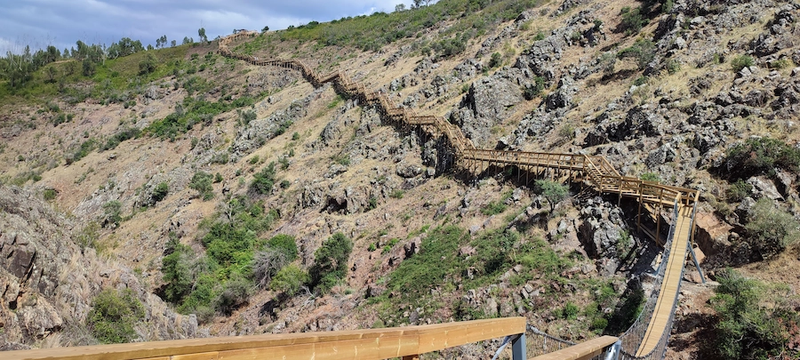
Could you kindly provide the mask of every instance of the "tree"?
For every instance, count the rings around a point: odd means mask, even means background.
[[[203,171],[197,171],[193,176],[190,182],[189,187],[194,190],[198,191],[198,196],[205,200],[209,200],[214,197],[212,181],[213,177],[212,175]]]
[[[406,10],[405,6],[406,5],[402,3],[395,5],[395,12],[401,12]]]
[[[274,162],[272,162],[265,167],[259,172],[254,175],[254,179],[250,186],[251,190],[258,194],[269,194],[271,191],[274,184],[275,170],[275,166]]]
[[[158,64],[158,60],[153,53],[148,53],[145,57],[139,64],[139,75],[146,75],[153,72],[156,68]]]
[[[208,42],[205,29],[202,27],[198,29],[198,35],[202,43],[204,43]]]
[[[262,33],[265,33],[269,31],[269,26],[264,26],[264,28],[262,28]]]
[[[315,258],[314,263],[309,270],[310,280],[310,286],[320,293],[323,293],[329,290],[339,281],[345,278],[348,268],[348,262],[353,245],[352,241],[343,234],[338,232],[325,241],[322,245],[315,253]]]
[[[564,199],[568,196],[568,187],[557,182],[548,180],[536,180],[536,186],[537,190],[545,197],[550,205],[551,212],[555,210],[555,205]]]
[[[171,47],[173,47],[177,46],[177,44],[176,40],[171,40]]]
[[[121,212],[121,208],[122,204],[117,200],[113,200],[108,202],[103,205],[104,213],[105,217],[103,223],[104,227],[118,226],[122,219]]]
[[[84,76],[89,77],[94,75],[95,71],[95,63],[90,60],[89,58],[85,58],[82,63],[82,72]]]
[[[188,37],[184,37],[182,44],[184,45],[188,44],[192,44],[194,42],[192,38]]]

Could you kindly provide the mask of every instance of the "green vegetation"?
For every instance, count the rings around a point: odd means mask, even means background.
[[[392,191],[389,196],[394,199],[402,199],[404,196],[404,191],[400,189],[396,189]]]
[[[660,176],[658,173],[650,172],[647,172],[643,173],[639,176],[640,180],[654,182],[660,182],[661,180]]]
[[[622,16],[622,20],[620,24],[620,29],[624,31],[628,35],[632,35],[638,33],[642,28],[644,26],[648,24],[649,20],[643,16],[641,8],[632,9],[627,6],[621,9],[620,14]]]
[[[503,213],[507,209],[507,205],[502,201],[493,201],[489,203],[481,209],[481,213],[488,216]]]
[[[796,345],[800,337],[800,317],[796,311],[782,302],[788,294],[781,296],[773,289],[757,281],[746,278],[734,270],[728,269],[719,272],[717,278],[719,285],[715,290],[716,294],[710,301],[717,313],[719,320],[715,327],[716,333],[716,346],[720,356],[725,359],[797,358],[800,354]]]
[[[309,275],[299,267],[295,265],[288,265],[281,269],[272,280],[270,284],[270,289],[282,292],[289,296],[293,296],[297,294],[303,285],[309,281]]]
[[[536,180],[536,191],[545,197],[549,204],[551,209],[551,212],[555,210],[555,205],[565,199],[569,196],[569,189],[567,186],[557,182],[548,180]]]
[[[511,282],[521,284],[533,279],[534,274],[542,274],[546,276],[556,276],[571,263],[561,258],[541,239],[522,240],[516,232],[498,230],[486,232],[472,241],[467,232],[456,226],[445,226],[428,231],[428,236],[422,240],[419,253],[404,261],[400,265],[390,276],[387,286],[387,291],[399,294],[394,301],[415,303],[429,295],[432,289],[454,283],[463,283],[466,288],[472,288],[493,282],[506,271],[515,265],[522,265],[524,269]],[[468,244],[476,251],[466,259],[459,255],[459,248]],[[469,268],[472,275],[463,278]]]
[[[755,63],[753,58],[747,55],[743,55],[735,57],[731,60],[731,67],[733,71],[737,73],[746,67],[752,67]]]
[[[545,87],[545,81],[544,77],[536,76],[534,80],[534,84],[530,85],[526,85],[523,90],[523,97],[527,100],[532,100],[544,91]]]
[[[173,139],[177,136],[191,130],[195,124],[200,123],[210,124],[214,117],[219,114],[235,109],[254,105],[258,101],[267,95],[266,91],[254,97],[248,96],[242,96],[234,100],[227,96],[216,102],[211,102],[207,101],[200,96],[196,98],[189,96],[185,97],[182,103],[176,105],[175,111],[163,119],[151,123],[143,132],[163,138]],[[191,94],[195,86],[203,88],[207,87],[199,77],[192,77],[183,85]]]
[[[128,289],[120,291],[112,289],[105,289],[96,296],[92,302],[92,309],[87,316],[87,325],[91,329],[92,335],[102,343],[125,343],[130,342],[135,339],[136,333],[133,327],[139,322],[145,319],[145,310],[140,300],[136,298],[132,290]]]
[[[268,194],[271,192],[274,184],[276,171],[275,170],[275,162],[271,162],[259,172],[254,175],[254,178],[250,185],[250,189],[257,194],[262,194],[260,195]]]
[[[525,10],[539,5],[539,0],[512,1],[508,0],[491,1],[479,0],[443,0],[431,5],[418,7],[405,11],[397,11],[390,14],[379,12],[366,16],[349,17],[321,24],[315,21],[298,27],[290,26],[287,30],[264,34],[250,44],[242,45],[240,51],[251,53],[276,38],[282,41],[293,39],[301,42],[315,41],[322,46],[352,46],[367,51],[377,51],[386,45],[405,38],[411,38],[440,22],[448,20],[456,20],[455,24],[442,34],[442,39],[425,47],[429,53],[433,50],[446,57],[464,50],[466,42],[474,36],[485,33],[493,25],[503,21],[513,20]]]
[[[96,139],[90,138],[82,143],[71,157],[66,157],[66,164],[69,165],[75,162],[79,161],[86,156],[97,147],[97,143]]]
[[[102,146],[101,150],[108,150],[116,148],[120,143],[127,140],[137,138],[140,136],[141,132],[138,128],[132,127],[124,127],[117,132],[117,133],[107,140],[106,144]]]
[[[570,320],[576,320],[578,315],[580,311],[579,307],[570,301],[567,301],[566,305],[560,310],[561,314],[560,314],[563,319]]]
[[[773,201],[767,198],[760,198],[752,208],[745,227],[748,235],[746,241],[756,260],[765,260],[773,257],[785,251],[787,247],[797,242],[800,227],[800,223],[789,213],[777,207]]]
[[[741,179],[739,179],[734,183],[730,186],[726,192],[727,200],[730,202],[738,202],[749,196],[753,188],[753,186]]]
[[[315,252],[315,258],[314,263],[309,270],[310,280],[309,285],[316,293],[324,293],[331,289],[334,285],[345,278],[348,268],[348,262],[353,245],[351,240],[341,233],[336,233],[321,244],[323,245]]]
[[[632,58],[636,60],[639,70],[645,69],[649,63],[653,60],[656,52],[655,45],[651,40],[645,39],[638,39],[632,46],[620,51],[617,55],[618,59]]]
[[[724,165],[723,173],[729,178],[736,179],[748,178],[752,176],[765,174],[771,176],[775,174],[776,167],[793,172],[797,172],[800,166],[800,149],[791,146],[780,140],[765,137],[763,138],[751,138],[740,144],[734,146],[728,150]]]
[[[166,182],[160,182],[153,190],[151,196],[152,199],[154,203],[157,203],[161,201],[168,195],[169,191],[169,184]]]
[[[164,288],[164,298],[177,306],[179,313],[202,313],[201,321],[206,321],[215,310],[225,314],[245,302],[255,285],[252,276],[256,250],[264,248],[266,242],[258,236],[270,228],[277,217],[277,213],[273,211],[265,213],[261,202],[252,203],[245,197],[233,197],[225,206],[224,213],[219,213],[201,223],[201,228],[207,231],[200,241],[206,250],[204,255],[197,256],[190,247],[183,245],[175,238],[170,239],[162,263],[163,278],[166,284]]]
[[[205,201],[210,200],[214,198],[213,186],[212,184],[213,176],[210,174],[203,171],[197,171],[193,176],[189,184],[189,188],[198,191],[198,197],[202,198]]]
[[[122,220],[121,212],[121,208],[122,204],[117,200],[113,200],[108,202],[103,205],[104,214],[103,225],[105,227],[115,227],[119,225]]]
[[[44,200],[49,201],[53,200],[57,197],[58,193],[55,189],[50,188],[43,190],[43,196]]]

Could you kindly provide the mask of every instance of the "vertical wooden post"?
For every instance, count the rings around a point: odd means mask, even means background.
[[[623,178],[621,177],[619,178],[618,191],[618,208],[621,204],[621,202],[623,187]]]
[[[522,332],[519,336],[512,340],[512,360],[527,360],[526,349],[526,334]]]
[[[642,183],[640,183],[639,186],[639,200],[637,216],[637,233],[641,233],[641,213],[643,197]]]

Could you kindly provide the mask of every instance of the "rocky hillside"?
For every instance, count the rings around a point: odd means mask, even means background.
[[[123,341],[223,335],[337,330],[522,315],[541,330],[573,341],[623,332],[636,316],[639,303],[652,291],[652,270],[661,260],[657,244],[637,231],[637,202],[602,196],[548,173],[534,180],[512,168],[491,168],[476,178],[461,172],[444,137],[426,128],[398,127],[376,109],[339,95],[329,84],[314,89],[296,70],[251,65],[218,55],[215,41],[108,60],[92,77],[69,73],[70,61],[49,64],[22,87],[5,84],[0,113],[0,220],[1,338],[6,348],[60,346],[119,340],[102,331],[102,301],[112,295],[129,301],[131,326]],[[800,3],[775,1],[469,1],[442,1],[433,5],[387,14],[381,13],[263,33],[237,41],[232,50],[264,59],[301,59],[322,74],[337,69],[420,114],[443,115],[478,147],[604,155],[621,174],[701,190],[696,248],[706,275],[725,286],[701,285],[698,270],[689,265],[671,346],[673,358],[742,357],[742,351],[725,354],[725,339],[764,335],[745,326],[731,334],[718,325],[728,320],[724,293],[735,276],[721,269],[731,267],[783,296],[754,298],[749,304],[758,316],[781,325],[771,328],[786,341],[756,346],[767,354],[796,353],[796,332],[799,280],[790,270],[798,264],[798,120],[800,109]],[[486,343],[452,350],[452,356],[481,358],[498,345]],[[53,71],[63,79],[48,82]]]

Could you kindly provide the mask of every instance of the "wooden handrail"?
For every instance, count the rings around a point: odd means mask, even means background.
[[[414,355],[440,350],[465,344],[517,334],[525,334],[527,321],[522,317],[515,317],[395,328],[270,335],[258,335],[163,341],[107,345],[13,351],[0,353],[4,360],[75,360],[79,359],[96,360],[159,359],[167,360],[190,359],[213,359],[238,360],[262,358],[331,360],[348,359],[381,359]]]
[[[618,341],[618,337],[606,336],[601,337],[586,341],[564,349],[531,358],[528,360],[581,360],[590,359],[597,355],[601,354],[603,350],[611,346]]]

